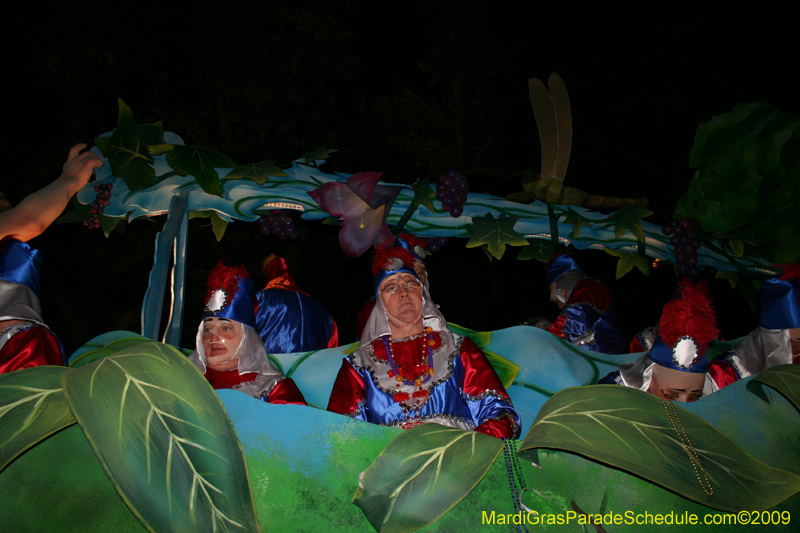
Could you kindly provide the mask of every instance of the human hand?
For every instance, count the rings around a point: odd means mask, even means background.
[[[79,153],[88,146],[84,143],[78,143],[70,149],[67,161],[64,166],[60,178],[68,182],[73,193],[87,184],[91,178],[94,169],[99,168],[104,164],[102,158],[90,151]]]

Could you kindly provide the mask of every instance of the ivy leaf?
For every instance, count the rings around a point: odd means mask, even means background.
[[[329,225],[342,226],[343,222],[336,217],[330,217],[323,219],[323,224],[325,225]]]
[[[545,264],[549,258],[554,253],[555,249],[553,245],[550,241],[546,241],[542,239],[533,239],[528,240],[529,246],[521,250],[517,256],[517,259],[522,261],[531,259],[535,259]]]
[[[165,344],[150,342],[137,345],[88,365],[69,370],[61,377],[70,408],[117,491],[149,531],[262,531],[257,517],[241,444],[220,400],[206,380],[183,354]]]
[[[620,258],[617,264],[616,279],[619,279],[626,274],[631,271],[634,267],[638,268],[641,272],[648,276],[650,275],[650,266],[648,258],[640,255],[636,253],[628,252],[621,250],[615,250],[605,247],[604,251],[611,255]]]
[[[520,448],[520,455],[531,460],[537,448],[564,450],[625,471],[666,488],[686,498],[717,510],[732,512],[768,509],[800,491],[800,475],[773,467],[757,459],[740,448],[725,435],[701,417],[657,396],[631,388],[620,386],[595,385],[569,388],[559,392],[544,404]],[[689,458],[683,439],[690,437],[693,460]],[[709,484],[713,490],[712,496],[706,491]]]
[[[491,213],[487,213],[484,217],[472,217],[472,222],[474,226],[474,232],[466,246],[468,248],[474,248],[479,246],[486,245],[488,254],[499,260],[503,255],[507,245],[518,246],[528,246],[529,244],[524,237],[513,229],[518,217],[501,214],[496,220]]]
[[[767,396],[762,389],[764,384],[776,390],[784,396],[796,409],[800,410],[800,366],[788,364],[773,367],[753,377],[747,384],[747,389],[766,401],[769,401]]]
[[[485,475],[503,449],[503,441],[480,433],[445,427],[434,423],[426,423],[403,432],[391,441],[364,473],[360,488],[356,491],[353,501],[363,512],[377,532],[405,532],[423,528],[437,520],[467,496]]]
[[[229,222],[221,218],[217,212],[212,210],[207,211],[194,211],[190,212],[189,217],[190,219],[197,218],[207,218],[211,220],[212,230],[217,241],[220,242],[223,236]]]
[[[206,193],[222,197],[222,192],[219,175],[215,168],[233,168],[237,166],[235,162],[215,149],[203,147],[178,145],[174,145],[172,150],[167,155],[167,161],[176,173],[182,176],[193,175],[199,185]]]
[[[573,224],[573,235],[576,239],[578,237],[583,226],[591,227],[592,225],[590,220],[582,216],[578,213],[574,211],[570,208],[568,208],[564,221],[567,224]]]
[[[61,377],[69,369],[53,366],[42,366],[0,374],[0,415],[3,431],[0,437],[0,471],[23,452],[55,432],[76,422],[71,412],[63,391]]]
[[[436,193],[430,186],[430,178],[423,178],[425,179],[418,180],[412,187],[415,193],[413,202],[419,205],[424,205],[429,211],[434,212],[434,207],[432,201],[432,199],[436,197]]]
[[[731,237],[729,243],[731,248],[734,253],[740,258],[744,256],[744,243],[740,238]]]
[[[262,185],[268,181],[270,176],[285,177],[289,175],[274,164],[275,160],[238,166],[231,170],[224,178],[225,180],[244,179],[249,178],[260,185]]]
[[[731,286],[731,288],[735,289],[736,285],[740,278],[740,274],[737,272],[717,271],[714,278],[728,279]]]
[[[112,217],[104,215],[100,215],[100,225],[105,237],[108,238],[110,232],[114,230],[122,219],[122,217]]]
[[[652,211],[639,207],[628,205],[620,209],[605,219],[608,222],[614,222],[615,226],[615,236],[618,240],[630,229],[634,236],[640,241],[644,241],[644,231],[641,219],[653,214]]]
[[[117,125],[110,137],[98,137],[94,139],[95,143],[109,162],[113,174],[121,178],[132,192],[155,184],[155,170],[152,165],[153,161],[148,149],[149,145],[158,145],[163,143],[163,128],[161,122],[149,124],[136,124],[133,118],[131,110],[122,100],[118,99],[119,111]]]
[[[302,157],[305,161],[305,163],[310,164],[314,163],[317,160],[323,159],[327,159],[330,154],[339,150],[337,149],[326,149],[324,145],[312,151],[305,153]]]

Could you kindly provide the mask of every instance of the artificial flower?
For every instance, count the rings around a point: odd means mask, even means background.
[[[379,247],[391,244],[395,238],[387,226],[387,219],[392,206],[401,189],[397,186],[376,185],[382,174],[377,172],[362,172],[351,176],[346,183],[336,182],[329,182],[308,193],[325,212],[343,221],[343,226],[339,234],[339,242],[345,254],[351,257],[359,257],[372,246]]]

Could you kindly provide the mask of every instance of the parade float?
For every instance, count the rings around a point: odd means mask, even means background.
[[[594,384],[620,364],[636,360],[641,354],[605,355],[582,349],[537,328],[522,326],[485,333],[451,326],[483,348],[522,417],[521,439],[515,443],[427,423],[407,431],[363,423],[324,410],[343,356],[357,349],[357,344],[298,354],[270,354],[273,364],[302,389],[310,407],[266,404],[232,390],[214,391],[178,346],[181,339],[189,217],[209,217],[218,239],[230,222],[254,222],[276,209],[296,211],[305,220],[338,221],[344,254],[356,256],[402,230],[427,238],[464,238],[498,260],[509,246],[524,247],[518,259],[546,259],[556,248],[601,249],[618,258],[618,276],[637,268],[647,273],[652,261],[683,263],[669,234],[641,219],[650,214],[638,199],[605,199],[563,185],[572,130],[556,78],[550,78],[550,93],[532,79],[531,97],[542,134],[543,172],[523,178],[523,191],[507,199],[469,192],[464,200],[444,200],[462,192],[424,179],[409,187],[378,183],[379,174],[327,174],[319,168],[332,151],[321,148],[282,168],[271,161],[239,165],[214,149],[186,145],[158,124],[137,124],[122,101],[116,130],[97,138],[94,150],[107,160],[94,183],[76,195],[81,207],[67,216],[108,233],[122,220],[168,215],[156,242],[140,333],[113,331],[97,337],[71,355],[68,368],[38,367],[0,376],[0,528],[4,531],[413,531],[531,531],[660,531],[691,524],[699,531],[725,531],[763,523],[775,531],[794,531],[800,514],[800,370],[793,365],[779,367],[731,385],[696,403],[675,405],[636,390]],[[691,158],[699,172],[675,213],[695,221],[694,264],[741,284],[775,273],[772,263],[798,262],[798,209],[790,202],[800,183],[798,120],[763,104],[747,104],[700,127]],[[349,196],[349,212],[325,211],[325,190]],[[166,332],[160,332],[161,311],[168,288],[172,304]],[[735,193],[729,173],[741,172],[750,196]],[[717,354],[734,345],[734,341],[714,347]],[[611,215],[595,211],[600,206],[615,208]]]

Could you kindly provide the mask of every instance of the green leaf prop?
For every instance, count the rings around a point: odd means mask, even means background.
[[[113,217],[102,215],[100,216],[101,228],[105,237],[109,236],[110,232],[114,230],[122,219],[122,217]]]
[[[466,246],[468,248],[473,248],[484,245],[487,245],[487,252],[497,259],[501,259],[505,251],[507,245],[518,246],[528,246],[528,241],[520,234],[513,229],[518,217],[501,214],[496,220],[491,213],[487,213],[484,217],[473,217],[472,220],[475,230]]]
[[[268,181],[270,176],[285,177],[289,175],[274,164],[275,160],[242,165],[232,169],[224,178],[225,180],[244,179],[248,178],[260,185],[262,185]]]
[[[241,446],[233,427],[217,395],[191,362],[170,346],[153,342],[138,345],[96,362],[67,372],[62,378],[67,399],[74,414],[96,454],[120,495],[145,526],[152,531],[261,531],[255,510],[252,492]]]
[[[85,205],[78,202],[75,194],[71,199],[71,203],[75,208],[63,214],[56,220],[56,224],[67,223],[81,223],[88,218],[92,216],[91,211],[91,205]]]
[[[307,164],[313,164],[316,160],[327,159],[330,154],[339,150],[337,149],[326,149],[324,145],[312,151],[305,153],[302,157]]]
[[[161,122],[149,124],[138,124],[134,121],[131,110],[122,100],[118,99],[119,111],[117,125],[110,137],[101,137],[95,138],[95,143],[109,161],[112,173],[122,179],[131,191],[147,188],[155,183],[155,171],[152,165],[153,161],[148,149],[149,145],[163,144],[163,128]]]
[[[484,349],[490,342],[492,334],[491,332],[482,332],[469,329],[453,323],[448,322],[448,328],[454,333],[463,336],[469,337],[479,348]]]
[[[15,371],[0,375],[0,421],[4,430],[0,438],[0,472],[4,469],[13,459],[48,436],[76,422],[64,395],[60,377],[70,369],[61,367],[43,366]]]
[[[800,411],[800,365],[790,365],[792,364],[773,367],[753,377],[747,384],[747,389],[769,403],[767,395],[763,392],[763,385],[766,385],[778,391],[796,408]]]
[[[419,205],[424,205],[429,211],[433,212],[435,211],[432,199],[436,197],[436,193],[430,186],[430,182],[429,178],[425,178],[418,181],[412,185],[415,195],[412,203]]]
[[[549,258],[554,253],[555,248],[551,242],[540,239],[533,239],[528,240],[529,246],[522,249],[517,256],[517,259],[522,261],[527,260],[534,259],[541,262],[546,263]]]
[[[644,241],[644,231],[641,219],[653,214],[652,211],[639,207],[628,205],[623,207],[605,219],[606,222],[613,222],[615,225],[615,236],[618,240],[630,230],[639,241]]]
[[[605,247],[604,251],[611,255],[619,258],[617,265],[616,275],[616,279],[619,279],[626,274],[631,271],[634,267],[638,268],[641,272],[648,276],[650,275],[650,266],[648,258],[635,253],[629,252],[622,250],[616,250]]]
[[[747,254],[763,257],[774,263],[792,263],[800,261],[800,205],[797,201],[800,187],[800,115],[781,112],[778,108],[763,102],[740,103],[729,112],[715,117],[699,126],[690,154],[690,166],[697,169],[687,190],[676,206],[675,217],[695,220],[705,232],[714,235],[731,235],[738,238],[740,242],[730,242],[731,247],[738,255],[742,242],[756,242],[758,247],[747,250]]]
[[[190,219],[201,218],[206,218],[210,219],[213,232],[218,243],[221,240],[229,223],[229,222],[221,218],[217,212],[212,210],[207,211],[194,211],[190,212],[189,217]]]
[[[173,149],[167,153],[167,161],[176,173],[182,176],[193,175],[199,185],[206,193],[222,197],[222,192],[219,175],[215,168],[233,168],[237,166],[235,162],[217,150],[205,147],[177,145],[173,145]],[[157,148],[160,152],[167,145],[163,145]]]
[[[143,343],[152,342],[152,339],[140,335],[136,333],[124,331],[115,331],[106,333],[88,342],[73,354],[70,358],[69,367],[75,368],[87,365],[101,359],[126,349]]]
[[[503,441],[479,433],[450,428],[428,422],[404,432],[386,447],[364,473],[360,488],[356,491],[353,502],[360,507],[377,532],[388,533],[412,531],[431,524],[467,496],[484,476],[504,447]]]
[[[570,388],[558,393],[545,403],[520,448],[520,454],[532,459],[536,448],[565,450],[632,473],[703,505],[722,511],[761,510],[770,508],[800,491],[800,476],[765,464],[739,448],[727,437],[700,417],[654,395],[626,387],[598,385]],[[682,428],[697,456],[689,453],[679,437]],[[698,478],[708,480],[714,495],[706,494]],[[696,470],[689,456],[698,457],[702,469]]]
[[[573,224],[573,234],[576,239],[578,237],[583,226],[591,227],[591,221],[569,208],[563,221],[567,224]]]

